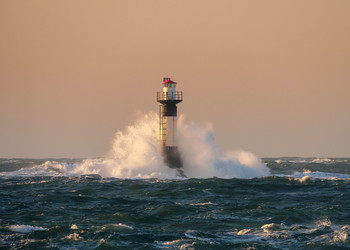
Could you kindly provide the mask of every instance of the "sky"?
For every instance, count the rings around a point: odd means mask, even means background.
[[[350,157],[350,1],[346,0],[174,0],[62,0],[58,1],[34,0],[28,1],[0,0],[0,157],[31,157],[35,158],[58,157],[100,157],[108,153],[114,133],[133,123],[138,116],[151,111],[158,112],[158,104],[155,100],[155,92],[161,91],[163,77],[170,77],[178,83],[177,88],[184,92],[184,101],[178,106],[178,112],[185,116],[186,121],[196,123],[201,126],[212,125],[217,143],[225,150],[242,149],[255,153],[259,157],[301,156],[332,157]]]

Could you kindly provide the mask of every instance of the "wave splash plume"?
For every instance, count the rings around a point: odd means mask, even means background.
[[[12,172],[14,174],[29,176],[38,175],[71,176],[77,176],[87,174],[98,174],[104,177],[127,178],[162,178],[169,179],[178,178],[176,169],[171,169],[163,162],[158,135],[158,114],[153,112],[145,115],[133,125],[127,127],[125,131],[118,131],[115,135],[110,151],[105,158],[91,159],[86,159],[79,163],[72,163],[48,161],[39,166],[28,169]],[[181,115],[178,123],[178,147],[184,162],[184,172],[188,178],[209,178],[213,177],[226,178],[248,178],[265,176],[269,174],[269,170],[263,162],[258,158],[254,154],[240,150],[236,151],[225,152],[216,144],[213,131],[210,127],[206,128],[200,127],[193,123],[186,123],[184,117]]]
[[[105,177],[130,178],[176,178],[177,174],[177,169],[171,169],[164,164],[158,137],[158,115],[155,113],[150,113],[145,115],[133,125],[127,127],[126,132],[118,131],[115,135],[112,146],[107,158],[98,160],[86,160],[74,170],[75,173],[84,174],[88,173],[99,174]],[[208,128],[202,128],[193,123],[186,123],[183,116],[181,116],[178,123],[178,145],[184,164],[184,171],[188,178],[208,178],[216,176],[222,178],[247,178],[263,176],[269,173],[268,168],[254,154],[242,151],[223,152],[215,142],[212,129]]]
[[[253,154],[242,150],[225,152],[216,144],[213,131],[211,127],[203,128],[193,123],[185,123],[184,116],[180,116],[178,127],[179,136],[178,143],[179,149],[184,161],[184,171],[188,177],[201,178],[209,178],[213,177],[226,178],[245,178],[260,177],[269,174],[269,170],[263,162]]]

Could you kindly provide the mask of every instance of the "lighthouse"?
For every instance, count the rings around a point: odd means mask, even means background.
[[[164,162],[171,168],[177,169],[180,176],[185,177],[182,169],[183,165],[181,157],[177,147],[176,140],[176,136],[177,104],[183,101],[183,95],[182,91],[176,91],[176,87],[177,83],[173,81],[169,78],[163,78],[163,92],[157,92],[157,100],[160,104],[159,117],[159,135],[161,143],[163,158],[164,156]]]

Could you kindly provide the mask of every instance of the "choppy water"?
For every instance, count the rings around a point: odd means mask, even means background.
[[[350,249],[350,159],[281,158],[283,159],[263,159],[271,173],[265,177],[245,179],[196,178],[184,179],[130,179],[104,178],[95,180],[83,179],[55,168],[57,164],[74,166],[83,160],[55,159],[56,164],[49,164],[54,160],[12,159],[0,159],[0,249],[14,248],[39,249],[43,248],[64,249],[68,248],[89,249],[128,248],[141,249],[222,249],[227,248],[248,249]]]

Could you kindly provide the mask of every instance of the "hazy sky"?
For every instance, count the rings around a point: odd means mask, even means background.
[[[33,1],[0,0],[0,157],[87,157],[102,156],[108,151],[114,132],[132,123],[137,115],[149,111],[158,111],[158,105],[155,100],[155,91],[161,91],[163,76],[169,76],[178,83],[178,89],[184,91],[184,102],[179,105],[179,113],[185,114],[187,120],[203,125],[209,122],[213,125],[217,142],[225,149],[243,149],[254,153],[261,157],[276,156],[331,156],[335,157],[350,156],[350,0],[216,0],[131,0],[91,1],[85,0]]]

